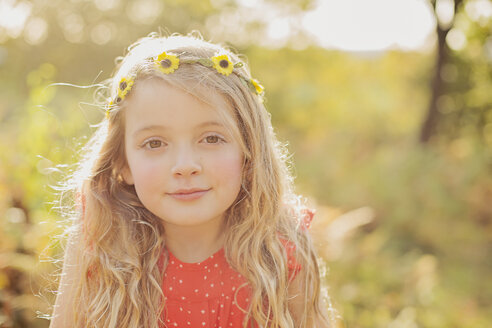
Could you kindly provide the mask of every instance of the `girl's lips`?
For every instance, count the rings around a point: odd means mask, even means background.
[[[195,200],[199,198],[200,198],[207,193],[210,189],[205,189],[207,190],[180,190],[177,192],[173,193],[169,193],[170,196],[178,200],[188,201]]]

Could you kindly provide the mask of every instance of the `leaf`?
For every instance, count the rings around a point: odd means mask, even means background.
[[[203,58],[196,60],[201,64],[207,67],[211,67],[213,66],[213,62],[209,59]]]

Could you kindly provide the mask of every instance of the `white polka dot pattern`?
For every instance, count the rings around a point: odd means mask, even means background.
[[[164,294],[166,298],[166,307],[161,317],[168,327],[208,327],[212,328],[225,327],[242,327],[245,314],[241,309],[247,309],[250,301],[251,291],[246,279],[232,268],[227,262],[223,248],[204,261],[197,263],[183,263],[168,251],[169,257],[168,265],[164,274],[162,284]],[[286,243],[286,250],[288,254],[288,266],[292,278],[300,269],[292,256],[294,250],[290,244]],[[162,257],[159,263],[162,270]]]

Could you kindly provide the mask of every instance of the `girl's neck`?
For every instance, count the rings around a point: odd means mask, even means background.
[[[223,247],[225,236],[223,224],[222,225],[223,219],[213,224],[208,224],[205,226],[183,226],[164,224],[165,228],[166,247],[176,258],[185,263],[195,263],[203,261],[212,255]]]

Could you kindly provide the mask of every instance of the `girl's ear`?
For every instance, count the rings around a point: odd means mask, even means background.
[[[121,173],[121,174],[125,183],[129,185],[133,185],[134,184],[134,180],[130,170],[128,167],[124,167]]]

